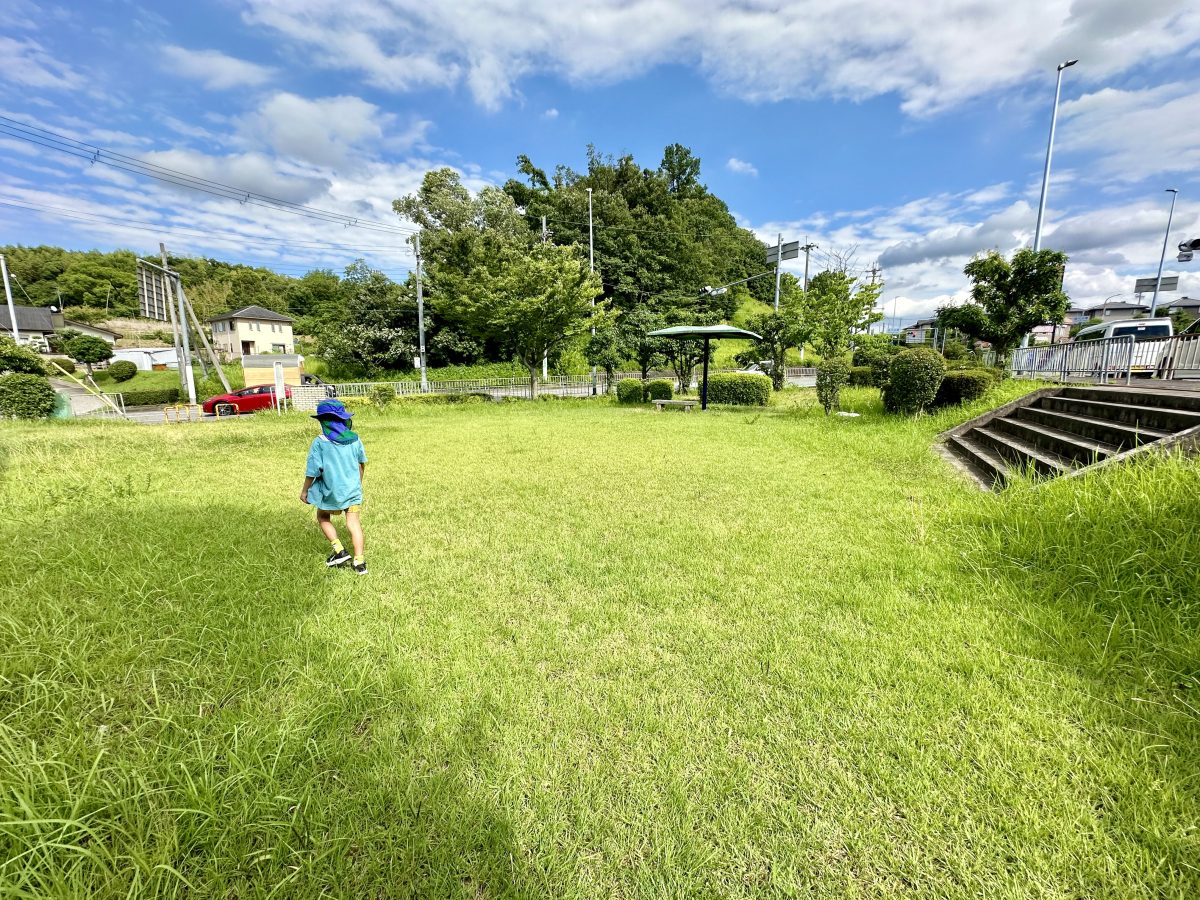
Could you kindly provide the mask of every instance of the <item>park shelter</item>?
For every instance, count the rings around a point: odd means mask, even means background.
[[[701,410],[707,409],[707,395],[710,341],[725,338],[761,340],[760,335],[728,325],[710,325],[706,326],[675,326],[648,332],[647,336],[681,340],[703,340],[703,372],[701,384]]]

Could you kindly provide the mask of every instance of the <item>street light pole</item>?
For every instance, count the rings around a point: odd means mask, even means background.
[[[1058,65],[1057,72],[1056,89],[1046,155],[1042,186],[1033,244],[1033,251],[1038,251],[1041,247],[1041,234],[1045,213],[1047,198],[1053,145],[1056,127],[1057,114],[1061,92],[1062,74],[1063,70],[1076,64],[1079,60],[1069,60]]]
[[[421,390],[423,394],[428,391],[425,338],[422,266],[422,260],[420,240],[420,231],[414,235],[416,266],[416,286],[418,313],[419,353],[418,357]]]
[[[1166,231],[1164,235],[1164,240],[1151,307],[1150,314],[1151,319],[1155,317],[1162,278],[1162,272],[1165,259],[1166,248],[1169,238],[1171,224],[1173,217],[1173,212],[1178,193],[1178,189],[1167,189],[1167,192],[1172,193],[1172,198]]]
[[[589,251],[589,271],[594,274],[594,240],[593,217],[593,194],[592,187],[587,187],[588,205]],[[592,394],[597,395],[597,368],[594,364],[591,368],[592,386]],[[591,328],[591,334],[594,338],[596,332],[594,322]],[[593,295],[590,306],[595,307],[595,299]]]
[[[16,311],[11,291],[8,272],[5,257],[0,254],[0,273],[2,273],[3,285],[10,318],[10,324],[14,342],[19,343],[20,339],[20,334],[17,321]]]

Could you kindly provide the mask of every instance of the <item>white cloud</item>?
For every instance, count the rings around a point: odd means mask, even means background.
[[[757,169],[752,163],[739,159],[735,157],[731,157],[726,164],[726,168],[735,174],[746,175],[757,177],[758,173]]]
[[[216,50],[194,50],[172,45],[163,48],[164,63],[166,68],[182,76],[200,81],[206,87],[213,90],[223,90],[239,87],[254,87],[263,85],[274,77],[275,72],[272,68],[229,56]]]
[[[1083,60],[1072,77],[1091,83],[1141,65],[1151,53],[1161,58],[1164,47],[1185,54],[1200,38],[1200,20],[1183,0],[1150,0],[1134,5],[1122,0],[941,0],[897,5],[893,0],[834,2],[799,0],[783,5],[767,0],[583,0],[570,4],[545,0],[479,0],[454,4],[409,0],[243,0],[247,23],[269,27],[300,45],[318,65],[362,72],[371,84],[389,89],[465,85],[480,105],[494,110],[516,94],[515,82],[529,73],[551,73],[575,82],[612,82],[636,76],[663,62],[696,66],[718,87],[747,100],[776,100],[826,95],[860,100],[894,92],[909,115],[929,115],[1039,74],[1049,80],[1055,64],[1070,54]]]
[[[187,149],[174,149],[143,154],[142,159],[153,164],[235,187],[297,203],[309,203],[329,190],[331,183],[328,178],[303,174],[282,172],[276,162],[263,154],[253,153],[213,156]],[[185,197],[194,198],[195,194],[183,188]]]
[[[1200,168],[1200,142],[1195,125],[1200,119],[1200,94],[1192,83],[1179,82],[1138,90],[1106,88],[1062,104],[1056,147],[1064,152],[1084,151],[1096,154],[1095,175],[1105,178],[1134,183],[1150,176],[1171,173],[1191,173]]]
[[[341,96],[313,100],[282,91],[266,99],[257,110],[242,120],[242,129],[251,138],[262,140],[274,151],[285,156],[323,166],[336,166],[344,163],[361,147],[377,143],[384,139],[386,127],[392,124],[394,118],[374,105],[355,96]],[[423,138],[429,123],[419,123],[408,131],[393,136],[393,140],[406,141],[410,146]]]
[[[543,118],[549,119],[551,120],[555,119],[559,116],[559,112],[557,108],[552,107],[545,110],[542,114]]]
[[[23,40],[0,36],[0,79],[24,87],[39,89],[73,90],[85,86],[84,76],[67,63],[57,58],[32,39]]]

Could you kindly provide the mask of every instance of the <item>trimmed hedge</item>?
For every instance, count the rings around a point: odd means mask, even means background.
[[[932,405],[945,375],[946,365],[944,358],[939,353],[928,348],[920,347],[901,352],[893,358],[889,367],[888,384],[884,392],[884,406],[888,411],[913,414],[926,409]]]
[[[849,381],[852,370],[851,365],[843,358],[833,358],[823,361],[817,370],[817,381],[816,386],[818,398],[827,416],[840,402],[840,388]]]
[[[871,365],[864,365],[862,366],[853,366],[849,371],[849,385],[853,387],[870,387],[874,386],[874,374]]]
[[[76,370],[76,362],[68,357],[56,356],[47,358],[45,365],[45,372],[51,377],[55,377],[60,378],[64,377],[58,368],[49,363],[54,362],[68,373],[74,374]]]
[[[673,385],[672,381],[665,379],[656,379],[645,382],[644,393],[644,398],[647,402],[655,400],[670,400],[674,397]]]
[[[147,389],[121,392],[125,406],[152,406],[178,403],[180,399],[180,388],[168,388],[166,389]]]
[[[369,395],[369,399],[373,406],[382,408],[390,404],[396,400],[396,396],[395,388],[390,385],[381,385],[374,385],[370,390]]]
[[[987,370],[960,370],[947,372],[935,396],[934,406],[956,405],[975,400],[985,395],[995,382],[994,378]]]
[[[119,360],[110,364],[107,368],[108,375],[116,382],[120,383],[130,380],[136,375],[138,370],[136,364],[127,360]]]
[[[718,404],[762,406],[769,404],[772,388],[771,378],[765,375],[745,373],[723,373],[709,376],[707,402]]]
[[[643,402],[644,390],[643,382],[638,379],[622,379],[617,384],[617,400],[621,403],[638,403]]]
[[[57,402],[57,394],[46,376],[23,373],[14,373],[0,376],[0,416],[34,419],[47,418],[53,413]]]

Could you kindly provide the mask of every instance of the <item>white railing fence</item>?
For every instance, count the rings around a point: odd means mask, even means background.
[[[1103,383],[1119,380],[1130,383],[1133,375],[1147,376],[1161,380],[1183,380],[1200,379],[1200,333],[1137,341],[1130,335],[1091,341],[1081,341],[1014,350],[1008,363],[1013,377],[1060,381],[1081,380]]]

